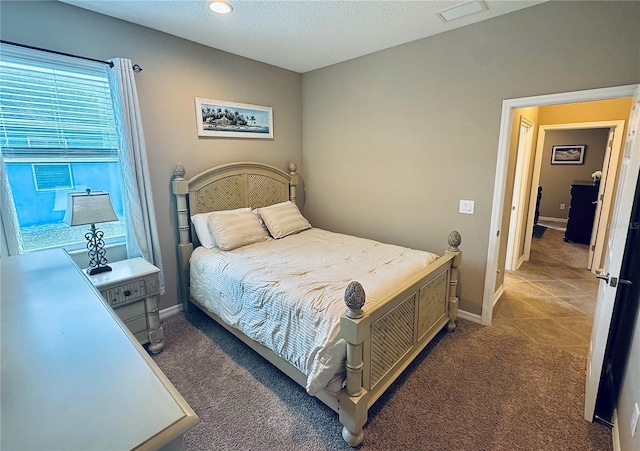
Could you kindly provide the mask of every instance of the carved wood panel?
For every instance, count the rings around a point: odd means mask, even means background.
[[[413,346],[415,312],[415,293],[374,323],[371,327],[371,384],[372,388]]]
[[[210,183],[199,189],[196,194],[196,207],[198,213],[213,211],[234,209],[248,206],[256,208],[262,207],[289,200],[289,185],[271,177],[260,174],[248,174],[236,174],[221,178]],[[191,212],[195,213],[192,205]]]
[[[222,178],[207,185],[198,190],[197,195],[197,212],[201,213],[205,212],[240,208],[245,206],[245,186],[244,175],[240,174]]]
[[[289,186],[273,178],[258,174],[248,174],[248,197],[249,205],[253,208],[257,208],[283,202],[289,199]]]
[[[420,340],[436,322],[442,318],[442,316],[447,314],[447,305],[448,271],[445,271],[438,276],[426,285],[420,289],[419,293],[418,312],[418,336]]]

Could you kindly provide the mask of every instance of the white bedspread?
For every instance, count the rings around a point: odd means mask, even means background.
[[[249,337],[267,347],[292,364],[307,376],[306,390],[313,395],[327,386],[336,373],[342,369],[346,351],[345,342],[339,336],[339,318],[347,310],[344,301],[344,290],[351,281],[356,280],[362,284],[367,297],[366,309],[388,296],[400,282],[436,259],[438,255],[313,228],[286,238],[253,244],[231,251],[222,251],[200,247],[193,252],[190,263],[192,297]]]

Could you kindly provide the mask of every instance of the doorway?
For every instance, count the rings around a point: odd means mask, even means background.
[[[511,208],[508,241],[515,252],[511,267],[507,256],[500,298],[494,307],[493,322],[498,326],[535,342],[563,349],[586,358],[597,301],[598,281],[590,271],[594,256],[595,242],[606,240],[607,228],[596,238],[600,221],[596,215],[608,216],[612,201],[604,193],[612,193],[621,149],[621,140],[615,140],[614,135],[623,135],[625,120],[610,121],[540,125],[534,158],[536,162],[529,165],[532,156],[523,143],[526,132],[523,124],[528,122],[523,114],[520,119],[520,130],[511,132],[519,135],[513,186],[513,200]],[[518,115],[527,112],[540,123],[547,121],[550,114],[558,109],[570,118],[573,105],[553,106],[539,107],[537,113],[519,109],[514,112]],[[579,164],[568,164],[552,157],[556,148],[578,150]],[[531,193],[528,212],[518,206],[518,197],[523,197],[524,193]],[[564,220],[565,230],[543,225],[543,220],[553,220],[555,225]],[[630,103],[628,98],[619,103],[623,115],[628,116]],[[603,102],[591,102],[591,108],[599,109]],[[522,233],[522,224],[535,233]],[[601,172],[600,181],[594,182],[592,176]],[[509,213],[505,205],[504,215]],[[600,254],[596,262],[600,266]]]
[[[614,208],[609,244],[603,245],[607,254],[605,274],[599,274],[598,278],[608,283],[598,282],[598,289],[595,318],[588,356],[587,385],[585,397],[585,418],[591,421],[593,416],[593,406],[596,393],[593,389],[601,378],[600,370],[605,371],[605,365],[602,360],[607,339],[607,333],[617,330],[611,315],[612,305],[610,297],[604,295],[611,285],[615,290],[619,277],[624,278],[627,282],[631,280],[630,276],[622,274],[618,265],[621,253],[620,246],[626,234],[617,231],[628,231],[629,215],[633,207],[628,191],[629,185],[624,176],[626,172],[633,173],[636,180],[638,172],[638,142],[633,140],[637,129],[637,105],[640,88],[636,85],[548,96],[541,98],[517,99],[504,102],[502,118],[492,216],[492,223],[488,256],[485,290],[483,302],[483,324],[491,324],[496,283],[497,259],[500,240],[500,228],[504,206],[504,198],[507,185],[506,170],[509,155],[507,141],[515,105],[532,106],[536,100],[543,100],[545,105],[555,104],[551,99],[572,99],[568,102],[626,98],[634,97],[627,111],[631,111],[632,104],[634,109],[631,117],[634,121],[629,133],[629,141],[635,143],[625,150],[625,155],[621,162],[620,187],[617,191],[615,205],[611,204]],[[628,403],[623,406],[627,411],[626,418],[630,418]],[[624,117],[625,122],[630,120],[629,112]]]
[[[497,300],[496,295],[498,268],[498,259],[500,250],[503,210],[508,172],[510,137],[514,110],[518,108],[532,108],[551,105],[556,105],[633,97],[635,85],[625,86],[540,96],[516,99],[511,99],[503,101],[495,182],[489,240],[481,323],[487,325],[491,325],[494,305]]]
[[[597,172],[608,172],[611,156],[610,131],[606,123],[593,123],[594,128],[588,128],[583,124],[558,124],[550,127],[540,126],[533,175],[519,177],[520,162],[529,159],[518,145],[518,151],[508,241],[518,252],[519,259],[514,266],[510,266],[508,255],[502,285],[503,293],[494,308],[493,324],[535,342],[563,349],[586,358],[596,304],[598,283],[590,270],[590,239],[597,229],[596,212],[606,182],[594,181],[592,177]],[[557,148],[578,149],[579,164],[571,164],[551,158]],[[514,217],[519,193],[532,192],[529,212],[520,210],[518,219]],[[513,233],[515,222],[528,224],[533,233]],[[615,179],[614,173],[601,177],[612,183]],[[543,121],[549,116],[541,111],[537,119]]]
[[[532,152],[534,131],[534,123],[525,116],[521,116],[518,137],[518,146],[513,195],[510,217],[506,261],[506,269],[511,270],[517,270],[523,262],[525,258],[523,247],[523,243],[525,236],[527,223],[525,214],[526,210],[526,198],[528,191],[528,179],[527,174],[532,156]]]
[[[607,225],[612,206],[619,161],[622,151],[625,120],[604,121],[543,125],[539,127],[535,164],[531,182],[534,187],[542,186],[543,204],[549,196],[556,201],[554,206],[543,210],[542,217],[566,219],[571,200],[569,189],[571,179],[581,181],[585,184],[592,182],[592,175],[597,169],[602,173],[596,187],[589,188],[590,192],[595,191],[588,203],[595,202],[595,209],[590,229],[587,233],[588,239],[588,257],[586,267],[593,273],[601,267],[605,243],[607,238]],[[584,160],[581,165],[549,165],[551,147],[546,140],[555,134],[560,139],[589,141],[591,138],[596,146],[586,146]],[[534,210],[537,205],[532,194],[527,225],[527,232],[524,237],[524,260],[529,260],[534,233]],[[550,184],[554,189],[545,193],[544,185],[560,177],[564,178],[564,185]],[[601,135],[601,142],[592,133],[586,134],[589,130]],[[567,237],[569,241],[577,241],[571,239],[571,230]]]

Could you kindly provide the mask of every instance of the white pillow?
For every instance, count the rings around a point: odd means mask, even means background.
[[[280,238],[311,228],[310,223],[303,217],[295,203],[289,201],[257,209],[257,211],[273,238]]]
[[[222,250],[231,250],[239,247],[258,242],[268,240],[267,234],[263,228],[256,214],[250,211],[244,211],[235,213],[227,213],[215,212],[211,213],[208,219],[209,226],[215,238],[218,248]]]
[[[212,212],[207,212],[205,213],[201,213],[191,216],[191,219],[194,226],[197,237],[203,247],[211,249],[217,247],[215,239],[208,225],[208,219]],[[251,211],[249,207],[242,208],[231,210],[218,211],[217,213],[226,214],[244,211]]]

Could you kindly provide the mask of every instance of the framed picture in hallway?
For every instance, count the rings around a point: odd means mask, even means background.
[[[201,98],[195,98],[195,105],[198,136],[207,137],[240,138],[258,138],[273,139],[273,113],[271,107],[262,106]]]
[[[552,165],[580,165],[584,164],[584,159],[587,145],[552,145],[551,162]]]

